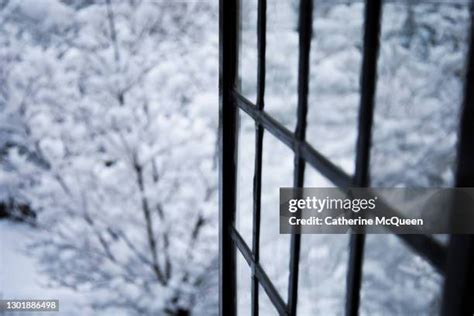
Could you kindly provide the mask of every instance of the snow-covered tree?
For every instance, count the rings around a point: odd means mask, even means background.
[[[134,314],[187,315],[205,307],[211,315],[215,310],[215,284],[208,281],[216,271],[216,222],[215,117],[206,111],[216,105],[216,86],[217,41],[206,37],[216,35],[216,10],[211,2],[125,1],[109,1],[64,3],[54,1],[35,5],[35,1],[10,1],[2,10],[2,18],[11,20],[16,15],[27,15],[41,27],[24,25],[28,20],[12,21],[11,25],[22,30],[10,33],[10,40],[20,40],[24,45],[8,64],[6,95],[2,110],[2,119],[16,125],[18,130],[9,139],[23,135],[23,145],[9,146],[5,158],[10,166],[5,174],[11,186],[16,179],[16,190],[38,214],[37,225],[48,231],[32,247],[54,284],[92,292],[91,301],[94,308],[123,308]],[[49,26],[51,15],[57,24]]]

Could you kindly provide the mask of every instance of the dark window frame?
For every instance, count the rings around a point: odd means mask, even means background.
[[[300,255],[301,235],[292,235],[290,246],[290,272],[288,290],[288,302],[284,301],[260,263],[260,223],[261,201],[262,145],[264,131],[269,132],[294,152],[294,187],[304,186],[304,174],[306,162],[313,167],[339,187],[370,187],[369,174],[371,139],[376,86],[377,58],[379,47],[380,26],[383,7],[382,0],[366,0],[364,27],[364,36],[358,133],[356,148],[356,167],[354,176],[349,176],[309,144],[305,139],[308,98],[309,60],[312,26],[313,0],[301,0],[299,12],[299,54],[297,120],[296,129],[293,133],[264,111],[266,36],[266,0],[258,0],[257,43],[258,56],[257,85],[257,97],[255,105],[238,92],[239,10],[239,0],[220,0],[219,34],[220,46],[220,81],[219,85],[220,103],[219,136],[220,161],[219,174],[219,253],[220,271],[219,276],[220,316],[236,316],[237,285],[236,278],[236,254],[237,248],[251,268],[251,315],[258,315],[259,285],[264,289],[270,300],[280,315],[296,315],[297,305],[299,260]],[[444,246],[430,236],[424,235],[396,235],[417,254],[425,259],[444,277],[442,315],[472,315],[474,311],[474,235],[451,235],[448,246]],[[235,227],[237,178],[239,109],[247,113],[255,122],[256,130],[253,199],[253,223],[252,248],[246,243]],[[471,0],[470,42],[467,57],[466,76],[458,145],[456,187],[474,187],[474,115],[474,1]],[[365,234],[351,234],[346,291],[346,315],[357,315],[359,310],[365,238]]]

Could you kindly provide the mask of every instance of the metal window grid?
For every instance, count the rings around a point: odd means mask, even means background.
[[[262,144],[264,131],[269,132],[294,152],[294,187],[304,186],[304,174],[306,162],[339,187],[366,187],[370,185],[369,176],[371,137],[376,86],[377,61],[383,0],[366,0],[365,7],[364,36],[359,117],[354,176],[349,176],[309,144],[305,138],[308,103],[309,60],[312,31],[313,0],[300,0],[299,13],[299,52],[297,122],[295,132],[290,131],[264,111],[266,38],[266,0],[258,0],[257,37],[258,62],[257,77],[257,97],[255,105],[238,92],[239,0],[220,0],[219,36],[220,42],[220,109],[219,132],[220,160],[219,188],[220,226],[219,242],[220,276],[219,292],[220,300],[220,315],[231,316],[236,314],[237,289],[236,284],[236,250],[240,251],[251,268],[251,315],[258,315],[259,297],[259,285],[261,286],[280,315],[297,315],[298,277],[301,235],[292,235],[290,245],[290,264],[287,302],[284,301],[260,263],[260,239],[262,156]],[[428,235],[396,235],[417,254],[429,262],[444,277],[442,315],[472,315],[474,311],[474,235],[452,235],[446,247]],[[254,182],[253,189],[253,219],[252,248],[246,243],[235,227],[237,174],[238,109],[244,110],[254,121],[256,126]],[[470,44],[467,55],[465,88],[459,134],[456,181],[458,187],[474,187],[474,4],[471,0]],[[365,234],[351,234],[346,293],[346,315],[357,315],[359,310]]]

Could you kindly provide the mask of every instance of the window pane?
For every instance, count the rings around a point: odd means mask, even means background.
[[[241,253],[237,249],[237,292],[237,315],[241,316],[245,316],[250,315],[251,307],[251,271],[249,266]]]
[[[372,178],[374,186],[452,186],[456,149],[456,141],[463,84],[465,59],[468,40],[469,12],[468,5],[437,4],[406,2],[410,4],[391,3],[384,5],[381,46],[378,70],[377,96],[374,123],[372,158]]]
[[[285,301],[287,296],[289,271],[289,259],[290,235],[283,235],[279,233],[279,187],[288,187],[293,185],[293,152],[277,139],[267,132],[264,136],[263,147],[262,199],[261,228],[261,241],[260,245],[261,257],[261,262],[263,267]]]
[[[298,68],[298,1],[292,0],[280,0],[276,1],[268,1],[267,8],[267,37],[266,70],[266,92],[265,103],[266,111],[269,113],[291,130],[294,130],[296,121],[297,86]]]
[[[298,306],[298,314],[303,315],[343,315],[344,313],[348,256],[348,235],[329,235],[303,234],[302,238],[299,279]]]
[[[335,186],[329,179],[324,176],[318,171],[308,164],[306,163],[305,173],[304,180],[304,187],[308,188],[309,187],[335,187]]]
[[[259,285],[259,315],[264,316],[276,316],[279,314],[278,313],[272,302],[270,300],[267,294],[261,285],[260,287]]]
[[[368,235],[366,241],[361,294],[361,314],[368,315],[438,315],[440,310],[442,277],[438,274],[430,264],[418,256],[394,235]]]
[[[244,111],[239,110],[240,116],[240,122],[238,156],[238,168],[237,203],[236,226],[237,229],[242,236],[249,247],[251,247],[252,243],[253,211],[253,184],[254,170],[255,148],[255,124],[252,118],[247,115]]]
[[[257,47],[257,27],[258,5],[258,0],[241,0],[240,23],[240,35],[239,58],[239,72],[241,93],[247,98],[253,102],[256,102],[257,84],[257,65],[258,63],[257,58],[258,54]]]
[[[304,234],[302,236],[299,278],[298,311],[298,315],[344,315],[346,278],[348,257],[348,241],[349,235],[342,235]],[[329,180],[311,167],[307,167],[305,174],[305,187],[333,187]]]
[[[364,14],[364,6],[363,2],[348,4],[336,4],[329,2],[316,3],[313,17],[313,35],[311,43],[309,104],[307,139],[312,145],[348,173],[353,173],[355,157],[355,146],[357,134],[357,125],[359,102],[361,59],[362,34]]]

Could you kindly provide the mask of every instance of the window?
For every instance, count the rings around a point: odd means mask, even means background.
[[[260,300],[269,299],[279,315],[297,315],[298,281],[302,235],[292,235],[289,247],[288,296],[282,296],[275,283],[268,275],[260,261],[260,248],[263,134],[268,132],[294,152],[293,187],[303,187],[306,164],[315,169],[335,185],[342,187],[356,186],[365,187],[369,186],[371,135],[374,111],[381,18],[383,9],[381,0],[367,0],[364,9],[364,15],[360,96],[354,175],[349,175],[306,141],[306,133],[310,69],[309,64],[312,34],[313,0],[301,0],[299,4],[299,34],[296,127],[293,133],[284,124],[265,111],[266,38],[267,0],[259,0],[257,14],[257,88],[255,102],[249,100],[238,90],[239,36],[239,0],[220,0],[220,81],[220,251],[220,314],[226,315],[236,315],[236,251],[241,253],[250,267],[251,287],[251,305],[249,309],[253,315],[258,315]],[[443,300],[441,311],[443,315],[468,315],[474,313],[474,303],[471,299],[474,294],[474,237],[465,235],[451,236],[448,245],[444,245],[429,235],[396,235],[414,252],[424,258],[444,277],[443,290]],[[250,245],[235,228],[237,183],[239,111],[243,111],[254,120],[256,129],[253,189],[252,239]],[[471,6],[470,47],[467,56],[467,71],[460,125],[455,182],[457,186],[464,187],[474,186],[474,88],[474,60],[472,10]],[[349,245],[345,307],[345,315],[357,315],[359,311],[365,240],[365,234],[351,234]]]

